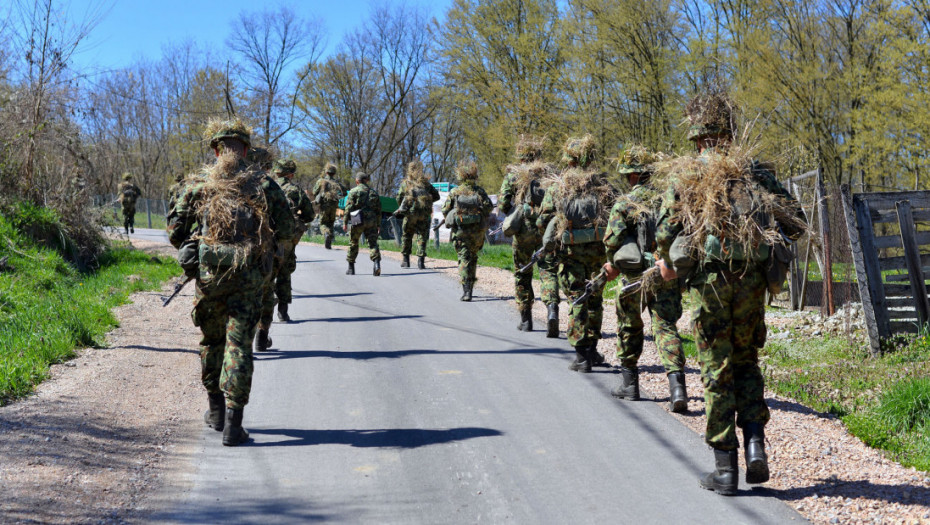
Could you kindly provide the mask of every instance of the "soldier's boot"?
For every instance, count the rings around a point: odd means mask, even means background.
[[[609,367],[605,360],[604,356],[597,350],[597,342],[591,344],[591,355],[590,355],[592,366],[598,366]]]
[[[243,409],[226,408],[226,418],[225,427],[223,433],[223,446],[237,446],[245,443],[249,441],[249,433],[242,427]]]
[[[354,262],[350,262],[349,264],[348,262],[348,268],[346,272],[346,275],[355,275],[355,264]]]
[[[278,304],[278,320],[282,322],[289,323],[291,319],[288,314],[288,303],[282,302]]]
[[[377,260],[373,262],[373,275],[376,276],[380,276],[381,272],[381,269],[380,260]]]
[[[531,307],[525,307],[520,310],[521,317],[521,321],[518,326],[518,330],[527,332],[531,332],[533,330],[532,317],[532,312]]]
[[[745,425],[743,429],[744,447],[744,452],[746,464],[746,472],[745,479],[747,484],[756,484],[763,483],[769,480],[770,475],[767,460],[767,456],[764,449],[764,427],[762,423],[752,422]]]
[[[410,258],[409,254],[403,254],[402,257],[401,268],[409,268],[410,266]]]
[[[128,226],[126,226],[124,227],[125,231],[126,236],[127,235],[129,234],[129,230]]]
[[[223,431],[225,420],[225,396],[221,393],[215,394],[208,394],[209,407],[204,416],[204,420],[206,425],[217,431]]]
[[[687,412],[688,399],[685,384],[685,376],[684,372],[673,372],[668,374],[670,394],[669,402],[671,411],[677,413],[683,413]]]
[[[418,256],[417,267],[418,269],[423,270],[425,269],[425,256]]]
[[[134,233],[134,228],[131,224],[130,229],[130,233]]]
[[[472,299],[472,289],[473,283],[469,280],[465,280],[463,283],[463,294],[460,299],[461,301],[470,302]]]
[[[557,303],[547,305],[547,329],[546,338],[557,338],[559,335],[559,309]]]
[[[700,486],[705,489],[714,491],[722,495],[736,495],[738,486],[738,472],[737,467],[738,459],[737,450],[729,451],[714,449],[715,466],[715,470],[704,475],[700,481]]]
[[[332,249],[333,236],[331,234],[327,234],[325,237],[325,241],[324,245],[325,249],[329,250]]]
[[[269,336],[269,330],[260,328],[256,334],[256,351],[261,352],[268,351],[271,346],[272,342],[271,338]]]
[[[638,371],[638,367],[635,366],[631,367],[620,367],[620,381],[617,387],[611,391],[611,395],[617,398],[635,401],[640,399]]]
[[[584,373],[590,373],[591,371],[590,351],[588,345],[581,345],[574,347],[576,354],[575,360],[570,364],[569,369],[573,371]]]

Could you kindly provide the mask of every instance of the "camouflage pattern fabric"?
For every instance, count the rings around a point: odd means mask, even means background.
[[[537,263],[541,285],[541,298],[544,304],[548,305],[557,304],[560,302],[558,274],[559,259],[557,253],[547,253]]]
[[[604,244],[598,242],[567,246],[559,251],[560,264],[558,270],[559,285],[566,295],[570,305],[584,293],[586,281],[595,277],[600,271],[606,260]],[[596,343],[600,340],[603,314],[603,294],[599,292],[590,296],[584,303],[570,307],[567,334],[567,340],[572,347],[584,346]]]
[[[361,236],[364,235],[369,248],[369,256],[372,261],[379,261],[381,257],[378,242],[380,227],[381,206],[378,194],[365,183],[360,183],[347,194],[344,220],[348,223],[350,214],[354,211],[360,210],[363,218],[362,224],[350,228],[350,241],[346,261],[353,264],[357,258]]]
[[[484,244],[486,235],[486,224],[493,205],[485,190],[476,184],[474,180],[465,180],[448,194],[447,198],[443,205],[442,212],[444,216],[449,214],[456,206],[456,201],[461,195],[478,193],[480,202],[480,213],[483,219],[477,223],[464,226],[451,225],[452,241],[458,256],[459,274],[463,284],[465,281],[476,282],[476,276],[478,253]]]
[[[681,339],[677,329],[677,322],[682,316],[682,298],[678,280],[661,283],[658,289],[652,293],[644,294],[636,293],[617,298],[615,304],[618,321],[617,356],[622,367],[632,367],[636,366],[642,352],[644,340],[644,324],[642,318],[642,309],[647,308],[651,314],[652,329],[660,360],[667,373],[684,371],[685,359]],[[641,274],[624,274],[628,280],[638,279]]]
[[[317,180],[311,192],[313,197],[313,201],[317,203],[320,215],[320,229],[321,233],[324,237],[334,235],[333,227],[336,217],[336,212],[338,208],[338,202],[346,193],[342,184],[328,174]],[[336,198],[330,198],[326,196],[328,195]]]
[[[321,234],[325,237],[334,235],[334,225],[336,217],[336,214],[338,207],[337,205],[325,205],[320,207],[320,220],[319,225]]]
[[[278,177],[276,180],[287,198],[295,223],[298,227],[292,242],[285,244],[285,252],[281,260],[276,261],[277,270],[275,274],[273,287],[277,302],[272,301],[271,308],[277,303],[289,304],[292,302],[291,275],[296,269],[296,244],[300,240],[297,234],[307,230],[305,224],[313,220],[314,214],[312,204],[307,196],[300,188],[285,177]],[[263,322],[265,318],[264,310],[268,308],[267,300],[263,305]],[[271,313],[266,314],[270,322]]]
[[[124,181],[119,188],[119,195],[118,199],[121,204],[124,227],[127,229],[134,227],[134,220],[136,212],[136,204],[138,199],[141,195],[141,191],[139,187],[128,181]]]
[[[404,217],[402,225],[402,232],[401,253],[408,256],[411,255],[414,236],[416,236],[417,246],[417,257],[424,257],[426,254],[426,250],[432,218],[432,211],[422,212],[416,212],[410,209]],[[402,181],[397,196],[398,203],[403,202],[403,199],[410,196],[406,186],[406,181]],[[430,197],[434,203],[439,200],[440,196],[438,191],[434,186],[429,185]]]
[[[315,213],[313,209],[312,203],[305,192],[301,188],[285,177],[277,177],[275,180],[281,188],[287,198],[290,209],[294,217],[295,221],[299,221],[304,225],[313,221],[315,217]],[[294,243],[299,242],[298,238],[295,231]],[[306,231],[305,226],[297,229]]]
[[[272,270],[269,274],[263,276],[260,292],[261,296],[261,309],[258,324],[259,329],[269,330],[273,322],[273,317],[275,306],[279,303],[276,294],[276,283],[281,271],[281,267],[282,261],[276,256],[273,261]]]
[[[512,247],[514,266],[515,292],[515,300],[519,309],[521,310],[526,307],[531,307],[535,299],[535,295],[532,285],[532,281],[533,273],[532,268],[524,272],[519,272],[519,269],[529,263],[533,254],[538,248],[541,242],[541,236],[534,227],[530,235],[526,235],[522,233],[513,237]]]

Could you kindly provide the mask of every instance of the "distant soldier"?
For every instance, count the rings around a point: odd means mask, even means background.
[[[292,302],[291,275],[296,269],[296,245],[307,230],[307,224],[315,218],[312,204],[306,193],[293,182],[296,170],[296,164],[291,160],[277,160],[274,165],[274,172],[277,177],[276,181],[281,187],[288,199],[290,207],[295,219],[295,231],[293,242],[287,252],[276,279],[275,292],[278,302],[278,320],[285,322],[291,322],[288,313],[288,305]]]
[[[243,410],[249,399],[253,369],[252,342],[260,311],[262,286],[271,270],[276,247],[293,239],[293,220],[285,195],[274,182],[244,160],[250,141],[250,130],[244,123],[237,121],[212,121],[207,128],[207,135],[217,158],[216,164],[204,168],[204,172],[197,180],[186,185],[175,208],[177,218],[168,225],[169,240],[179,251],[179,260],[187,273],[196,275],[196,291],[192,318],[203,334],[200,343],[202,381],[208,393],[209,407],[204,417],[207,425],[223,433],[223,445],[234,446],[247,442],[250,437],[242,426]]]
[[[118,201],[121,203],[125,234],[134,233],[134,221],[136,210],[136,203],[141,195],[141,189],[132,182],[133,176],[128,173],[124,173],[122,177],[124,182],[120,183]]]
[[[408,164],[406,177],[401,183],[397,196],[397,200],[400,206],[394,215],[403,216],[401,253],[403,258],[401,267],[410,268],[410,257],[414,236],[417,236],[418,269],[425,269],[425,263],[426,249],[432,217],[433,203],[440,199],[439,191],[429,182],[429,176],[424,173],[422,161],[414,160]]]
[[[569,167],[561,173],[559,182],[548,188],[541,206],[537,226],[544,231],[543,244],[548,250],[556,250],[560,261],[558,273],[560,286],[572,304],[583,296],[587,281],[599,273],[606,259],[603,241],[610,207],[616,194],[606,180],[606,176],[589,168],[595,158],[597,146],[590,134],[580,138],[569,138],[563,147],[563,160]],[[576,358],[570,366],[571,370],[586,373],[603,360],[596,347],[601,337],[603,307],[602,290],[597,290],[584,301],[571,307],[569,312],[568,341],[575,351]]]
[[[478,254],[484,244],[487,231],[487,223],[493,204],[484,189],[477,185],[478,174],[477,165],[473,162],[466,162],[459,165],[456,170],[460,185],[450,191],[441,211],[446,217],[446,227],[451,229],[451,238],[458,256],[459,272],[463,288],[462,301],[471,301],[476,278]]]
[[[284,262],[284,255],[288,250],[288,240],[277,243],[277,249],[272,262],[272,271],[266,274],[262,286],[261,311],[255,337],[255,350],[261,352],[269,350],[272,346],[273,342],[269,334],[273,319],[273,315],[277,300],[275,296],[275,284]],[[247,152],[246,158],[260,174],[264,178],[272,180],[270,176],[270,172],[273,162],[273,155],[266,148],[258,147],[250,147]]]
[[[364,235],[369,248],[369,256],[373,263],[373,276],[379,276],[381,272],[380,262],[381,258],[378,242],[382,210],[381,206],[380,197],[376,191],[369,186],[370,175],[361,171],[356,173],[355,178],[357,185],[348,192],[346,200],[344,221],[350,226],[350,242],[347,255],[348,268],[346,272],[347,275],[355,275],[355,263],[358,255],[361,236]]]
[[[320,230],[324,237],[326,250],[331,248],[334,237],[333,228],[340,199],[346,194],[345,189],[340,182],[335,179],[337,168],[333,163],[327,163],[320,178],[315,184],[312,191],[313,201],[317,206],[320,214]]]
[[[508,166],[499,193],[498,208],[509,217],[505,222],[505,233],[513,238],[513,252],[515,287],[515,299],[522,318],[518,330],[532,331],[532,307],[535,297],[532,285],[533,268],[522,272],[518,271],[530,262],[533,254],[541,247],[542,233],[535,225],[548,181],[544,180],[545,176],[555,171],[554,167],[540,162],[543,144],[543,137],[521,136],[515,147],[519,163]],[[547,337],[554,338],[559,335],[559,290],[557,274],[558,259],[553,251],[539,259],[536,265],[539,269],[542,299],[547,308]]]
[[[746,467],[746,484],[766,483],[770,475],[765,450],[764,427],[771,416],[764,400],[764,380],[759,365],[758,352],[765,344],[764,298],[767,287],[765,267],[772,249],[767,244],[747,245],[728,230],[735,222],[740,232],[779,231],[793,240],[803,233],[803,213],[797,202],[777,181],[772,170],[749,159],[733,157],[729,149],[734,130],[731,103],[725,93],[701,94],[690,102],[686,110],[691,127],[688,135],[700,153],[698,166],[712,166],[695,171],[693,162],[675,176],[687,178],[676,180],[664,199],[657,226],[658,266],[665,280],[674,280],[688,268],[687,281],[697,305],[692,314],[704,388],[707,419],[705,441],[714,449],[715,469],[700,480],[701,486],[724,495],[736,494],[738,486],[737,426],[742,428]],[[703,210],[708,194],[723,196],[724,208],[715,202],[713,207],[715,223],[695,222],[685,210],[695,203]],[[774,194],[778,209],[761,212],[761,195]],[[739,165],[739,173],[726,172],[724,167]],[[755,222],[755,227],[739,228],[747,222]],[[717,175],[722,172],[728,177],[724,181]],[[696,238],[701,246],[691,246]]]
[[[617,331],[617,356],[620,361],[620,384],[611,392],[615,397],[632,400],[639,400],[639,384],[638,363],[644,345],[644,326],[642,312],[644,308],[650,311],[652,329],[660,360],[667,374],[670,394],[669,404],[673,412],[682,413],[687,411],[687,398],[684,373],[685,359],[682,343],[677,328],[677,322],[682,314],[682,299],[678,280],[662,282],[651,289],[622,296],[618,294],[615,303],[618,322]],[[605,265],[610,280],[622,273],[625,283],[643,279],[643,272],[655,266],[655,223],[661,204],[661,196],[651,183],[653,155],[641,146],[631,146],[624,151],[619,161],[619,172],[626,176],[632,190],[619,198],[611,210],[604,242],[609,260]]]

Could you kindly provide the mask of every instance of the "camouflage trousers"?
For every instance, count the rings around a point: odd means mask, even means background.
[[[460,280],[464,283],[465,281],[476,282],[476,277],[478,254],[485,242],[485,229],[483,225],[476,225],[467,227],[458,227],[452,234],[452,241],[457,254]]]
[[[568,246],[560,252],[558,272],[559,284],[566,295],[570,304],[583,295],[586,281],[594,277],[606,261],[605,246],[600,242]],[[575,306],[570,306],[567,336],[569,344],[573,347],[595,344],[600,340],[603,312],[603,293],[597,293],[588,298],[585,302]]]
[[[554,304],[558,304],[560,300],[558,274],[559,258],[557,253],[547,253],[538,261],[537,266],[539,272],[541,284],[541,298],[544,304],[549,305]]]
[[[251,268],[218,278],[203,268],[197,281],[192,319],[202,332],[200,347],[202,382],[209,394],[224,393],[228,408],[242,408],[249,402],[253,370],[252,342],[260,313],[261,289],[263,278],[259,268]]]
[[[431,215],[415,215],[410,213],[403,218],[402,233],[402,242],[401,251],[402,255],[410,255],[412,251],[412,247],[414,236],[417,238],[417,257],[425,257],[431,222]]]
[[[287,251],[275,278],[274,292],[277,298],[279,303],[290,304],[292,301],[291,276],[297,269],[296,245],[292,245]]]
[[[379,261],[381,257],[378,243],[379,233],[379,226],[377,225],[365,227],[365,225],[356,226],[351,228],[349,233],[350,241],[346,260],[350,263],[354,263],[358,256],[361,237],[364,234],[369,250],[369,256],[371,261]]]
[[[136,211],[136,206],[134,202],[132,203],[122,203],[122,214],[123,218],[124,228],[128,229],[129,228],[134,227],[134,222]]]
[[[275,285],[276,279],[281,270],[281,262],[278,258],[274,258],[273,267],[272,272],[264,276],[261,286],[261,311],[258,326],[259,329],[269,330],[272,324],[274,309],[278,302],[275,296]]]
[[[707,420],[705,440],[713,448],[724,450],[735,450],[739,447],[735,427],[744,427],[746,423],[768,423],[770,414],[764,400],[764,381],[758,362],[758,351],[764,346],[766,335],[764,319],[764,298],[767,285],[762,271],[756,267],[744,272],[732,273],[728,271],[707,273],[703,284],[692,286],[694,298],[698,303],[692,316],[693,320],[705,397]]]
[[[333,234],[334,223],[336,218],[336,214],[337,206],[332,205],[330,206],[323,206],[321,209],[319,225],[321,234],[325,237]]]
[[[531,268],[524,272],[518,271],[524,266],[529,263],[534,252],[538,249],[541,244],[541,236],[534,230],[532,235],[515,235],[513,238],[512,247],[514,266],[515,290],[515,300],[519,310],[532,307],[535,297],[532,285],[533,269]]]
[[[296,269],[296,246],[287,251],[283,260],[275,258],[272,271],[263,281],[262,290],[261,313],[258,328],[268,330],[272,325],[275,306],[281,303],[288,304],[292,303],[291,284],[291,275]]]
[[[618,289],[618,296],[615,303],[618,322],[617,331],[617,353],[621,366],[629,368],[636,366],[641,355],[644,341],[644,324],[642,318],[643,309],[648,308],[651,315],[652,329],[660,360],[667,373],[684,371],[685,359],[682,344],[677,328],[677,321],[682,317],[682,298],[678,280],[661,282],[656,290],[648,294],[634,293],[620,298]],[[627,279],[638,279],[642,274],[628,274]]]

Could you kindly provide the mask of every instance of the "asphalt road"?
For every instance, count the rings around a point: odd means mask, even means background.
[[[782,523],[804,521],[769,489],[741,486],[737,497],[722,497],[698,487],[698,474],[711,466],[712,454],[699,437],[672,418],[655,401],[621,402],[608,395],[618,376],[602,368],[587,376],[567,370],[572,355],[565,340],[547,340],[542,332],[517,332],[518,315],[503,301],[478,295],[472,303],[459,302],[460,285],[439,272],[400,269],[397,261],[385,259],[382,277],[372,277],[366,250],[360,254],[356,276],[345,276],[345,251],[299,245],[290,324],[275,323],[271,331],[275,350],[257,356],[252,395],[243,420],[254,441],[234,449],[221,446],[221,434],[204,427],[183,486],[167,509],[159,510],[152,521],[172,523],[298,523],[316,521],[351,523],[516,523],[539,524],[627,523]],[[137,238],[163,239],[162,233],[137,229]],[[447,266],[452,263],[434,260],[430,265]]]

